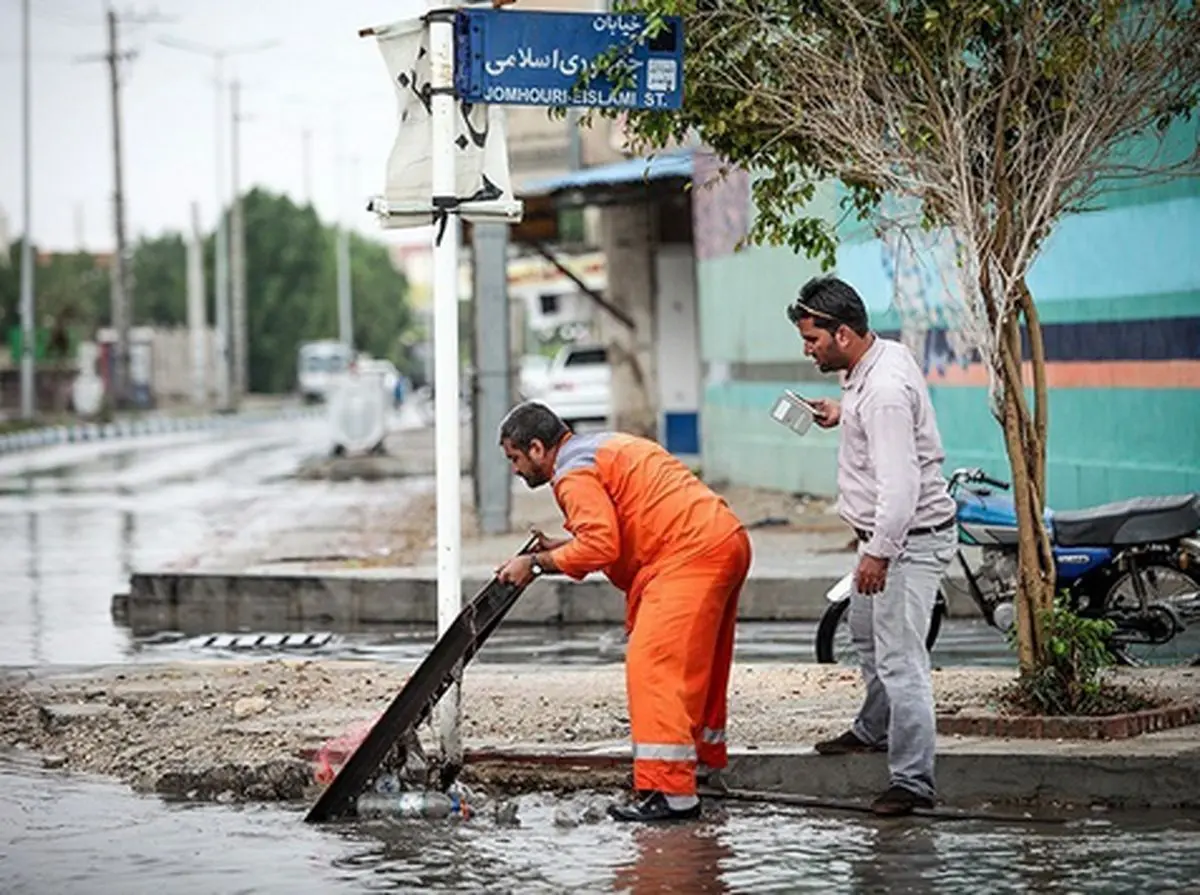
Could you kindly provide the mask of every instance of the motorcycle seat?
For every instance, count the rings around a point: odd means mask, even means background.
[[[1056,512],[1053,517],[1054,538],[1057,544],[1066,547],[1125,547],[1157,542],[1174,541],[1200,531],[1200,493],[1193,494],[1138,498],[1106,504],[1078,511]]]

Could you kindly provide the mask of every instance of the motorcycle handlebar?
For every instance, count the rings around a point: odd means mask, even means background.
[[[952,481],[985,484],[998,489],[1007,490],[1010,488],[1010,484],[991,477],[986,474],[981,470],[977,469],[961,469],[956,471],[952,477]]]

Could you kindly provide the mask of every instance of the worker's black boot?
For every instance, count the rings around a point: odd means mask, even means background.
[[[651,793],[640,803],[625,805],[613,805],[607,810],[613,819],[620,822],[653,822],[692,820],[700,817],[700,806],[698,798],[690,807],[679,809],[670,808],[666,795],[656,791]]]

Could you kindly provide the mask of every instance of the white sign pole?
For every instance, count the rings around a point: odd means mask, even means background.
[[[429,34],[432,94],[431,99],[431,185],[435,209],[441,204],[445,219],[434,224],[433,266],[435,417],[437,534],[437,613],[439,638],[446,632],[461,611],[461,486],[459,376],[458,250],[459,234],[458,215],[452,206],[456,193],[456,101],[452,92],[454,79],[454,52],[453,9],[437,9],[429,15]],[[460,685],[454,684],[439,703],[438,736],[443,761],[461,765],[462,747],[460,736]]]

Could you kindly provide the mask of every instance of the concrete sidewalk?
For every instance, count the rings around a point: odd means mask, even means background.
[[[1083,740],[1005,739],[978,737],[938,737],[937,768],[939,804],[961,808],[992,804],[1020,805],[1029,807],[1200,808],[1200,726],[1192,725],[1125,740]],[[834,800],[869,800],[887,788],[888,776],[885,754],[821,756],[809,746],[732,747],[723,781],[730,788]],[[514,771],[524,769],[531,783],[541,777],[554,784],[568,771],[578,787],[631,774],[631,750],[626,742],[582,746],[569,743],[474,747],[466,756],[476,778],[483,781],[512,779]]]

